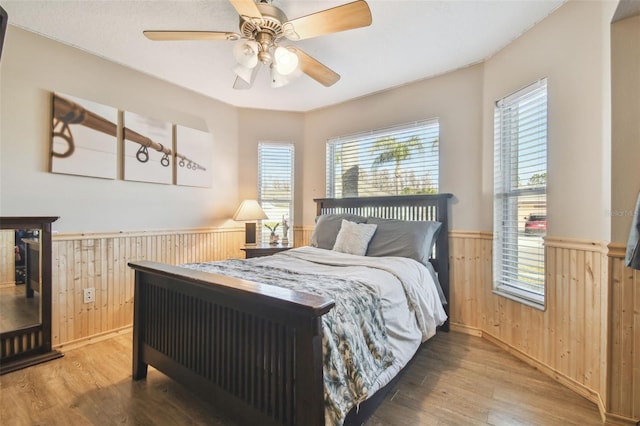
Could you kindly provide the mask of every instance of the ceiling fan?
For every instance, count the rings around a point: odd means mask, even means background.
[[[240,41],[234,46],[233,53],[238,65],[233,69],[237,75],[233,88],[246,89],[251,88],[261,64],[269,66],[272,86],[277,88],[288,83],[287,77],[293,74],[298,69],[326,87],[334,85],[341,76],[297,47],[280,45],[283,40],[297,41],[332,33],[368,26],[373,22],[368,4],[363,0],[356,1],[291,20],[287,18],[284,12],[271,4],[271,0],[261,0],[257,3],[253,0],[229,0],[240,16],[239,33],[219,31],[182,31],[164,30],[142,31],[149,40],[159,41],[192,40],[219,40]]]

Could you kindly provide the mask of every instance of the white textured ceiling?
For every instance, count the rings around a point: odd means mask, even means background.
[[[300,76],[287,86],[275,89],[271,88],[267,71],[264,66],[250,90],[233,90],[233,41],[183,41],[161,42],[148,40],[141,34],[144,29],[238,31],[238,14],[227,0],[192,1],[110,1],[14,0],[2,2],[9,15],[9,23],[59,41],[233,105],[241,107],[295,111],[306,111],[338,103],[477,63],[493,55],[560,6],[565,0],[496,0],[456,1],[407,0],[368,0],[373,20],[372,26],[295,42],[297,46],[341,75],[341,79],[333,87],[326,88],[305,75]],[[283,10],[292,19],[342,4],[350,0],[274,0],[273,4]]]

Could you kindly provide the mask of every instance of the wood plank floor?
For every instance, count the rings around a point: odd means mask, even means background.
[[[439,334],[426,343],[405,375],[368,422],[366,426],[399,425],[601,425],[596,406],[488,342],[476,337],[451,332]],[[0,376],[0,424],[7,425],[233,425],[205,402],[206,395],[197,395],[150,367],[147,380],[131,381],[131,333],[126,333],[110,339],[67,351],[64,358]]]
[[[26,298],[25,284],[17,285],[11,284],[9,285],[0,287],[0,332],[4,332],[18,329],[23,327],[40,323],[39,315],[40,313],[40,292],[35,292],[33,298]]]

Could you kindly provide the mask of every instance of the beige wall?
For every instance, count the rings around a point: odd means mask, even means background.
[[[440,123],[440,192],[453,192],[451,228],[456,229],[486,230],[491,228],[491,221],[482,221],[479,214],[481,190],[480,184],[481,172],[481,114],[483,66],[475,65],[434,78],[424,80],[338,105],[308,113],[305,117],[305,152],[303,176],[304,210],[304,225],[312,225],[315,215],[315,206],[311,199],[325,196],[325,152],[326,142],[329,138],[423,119],[438,118]]]
[[[543,77],[547,77],[549,86],[549,135],[548,172],[549,235],[597,241],[609,241],[611,231],[611,157],[610,22],[617,2],[588,2],[570,1],[547,18],[484,63],[334,106],[305,114],[304,203],[303,218],[305,226],[312,224],[315,211],[311,199],[325,196],[325,163],[318,158],[324,158],[326,140],[332,137],[426,118],[439,117],[441,126],[440,191],[454,193],[451,229],[487,231],[492,229],[493,162],[493,107],[495,101]]]
[[[484,63],[306,114],[235,108],[52,41],[10,26],[2,64],[1,214],[52,214],[62,216],[55,228],[67,231],[139,229],[154,229],[211,225],[226,221],[242,198],[256,197],[257,143],[261,140],[288,141],[296,144],[296,220],[299,225],[312,225],[316,209],[311,199],[325,196],[325,143],[331,137],[438,116],[441,126],[440,191],[453,193],[452,230],[492,230],[493,101],[541,77],[549,77],[549,235],[608,241],[610,232],[611,193],[610,189],[609,34],[610,19],[615,2],[570,2]],[[212,132],[215,139],[213,188],[202,189],[67,176],[47,173],[50,105],[49,92],[60,91],[113,106]],[[163,211],[162,215],[144,215],[145,211]]]
[[[570,1],[485,63],[484,98],[483,106],[484,122],[483,147],[484,193],[490,194],[492,185],[493,143],[493,102],[543,77],[548,77],[548,235],[603,241],[608,241],[610,233],[610,142],[610,55],[609,42],[610,24],[616,2],[586,2]],[[486,197],[483,212],[492,212],[490,197]]]
[[[240,199],[257,198],[258,164],[258,142],[280,142],[293,143],[295,159],[294,170],[295,176],[294,197],[295,201],[294,218],[297,222],[300,218],[303,199],[307,198],[303,193],[303,177],[304,137],[304,113],[274,111],[253,109],[239,109],[239,132],[239,189]]]
[[[238,197],[238,109],[211,99],[15,27],[9,25],[1,62],[0,215],[54,215],[62,217],[53,228],[62,231],[106,231],[186,228],[208,226],[224,222],[234,212]],[[210,132],[214,135],[213,175],[211,188],[195,188],[101,179],[48,173],[51,106],[51,91],[57,91],[156,118]]]
[[[612,140],[612,202],[611,206],[612,226],[612,242],[626,242],[631,225],[636,198],[640,190],[640,15],[617,22],[612,25],[612,112],[613,119]]]

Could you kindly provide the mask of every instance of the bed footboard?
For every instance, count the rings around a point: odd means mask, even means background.
[[[324,425],[321,317],[335,305],[330,299],[219,275],[205,273],[153,262],[142,261],[128,264],[135,270],[135,290],[133,348],[133,379],[138,380],[146,377],[148,365],[187,385],[241,424],[306,425]]]

